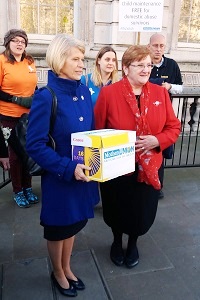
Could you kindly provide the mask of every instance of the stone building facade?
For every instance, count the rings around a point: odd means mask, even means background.
[[[122,54],[129,45],[138,43],[138,33],[134,32],[121,32],[118,30],[119,16],[119,0],[74,0],[74,35],[85,42],[86,48],[86,64],[85,62],[86,72],[92,68],[93,62],[98,50],[105,45],[112,45],[117,52],[120,66]],[[178,38],[179,24],[181,9],[181,0],[164,0],[164,6],[162,26],[162,32],[167,38],[166,56],[173,58],[178,62],[181,70],[185,86],[192,86],[196,87],[200,86],[200,44],[179,43]],[[28,34],[29,38],[29,43],[27,51],[33,55],[36,61],[38,76],[38,81],[39,85],[45,85],[47,76],[47,68],[45,60],[46,49],[52,37],[47,35],[38,35]],[[6,31],[12,28],[20,28],[20,0],[1,0],[0,21],[0,51],[4,51],[3,42],[3,37]],[[140,32],[140,44],[147,44],[153,32]]]

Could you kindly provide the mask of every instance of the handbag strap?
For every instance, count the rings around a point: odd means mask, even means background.
[[[46,88],[51,93],[52,97],[52,103],[51,112],[50,121],[50,125],[49,134],[50,132],[50,135],[53,130],[54,125],[56,117],[57,109],[57,98],[55,92],[48,86],[43,87]]]

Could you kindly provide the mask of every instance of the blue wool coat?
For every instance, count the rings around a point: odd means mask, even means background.
[[[47,146],[51,111],[52,97],[50,93],[47,89],[39,89],[35,93],[31,109],[29,115],[29,123],[27,133],[27,151],[32,158],[47,171],[41,177],[42,198],[41,221],[47,225],[55,225],[59,226],[68,225],[90,218],[94,217],[93,208],[99,201],[98,187],[96,182],[88,182],[77,181],[74,176],[74,172],[76,167],[76,162],[72,161],[71,148],[71,133],[81,131],[92,130],[94,126],[93,111],[91,97],[89,90],[80,81],[76,81],[59,78],[52,71],[48,71],[48,86],[54,90],[58,100],[56,119],[52,135],[56,144],[56,151]]]

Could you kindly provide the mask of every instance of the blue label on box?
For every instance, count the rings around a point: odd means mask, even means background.
[[[73,146],[73,152],[72,156],[73,154],[72,160],[74,161],[78,161],[79,163],[83,163],[84,165],[84,147],[82,146]]]

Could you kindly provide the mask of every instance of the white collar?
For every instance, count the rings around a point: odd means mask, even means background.
[[[154,66],[158,67],[158,68],[162,65],[164,61],[164,57],[162,57],[161,62],[157,64],[154,64]]]

